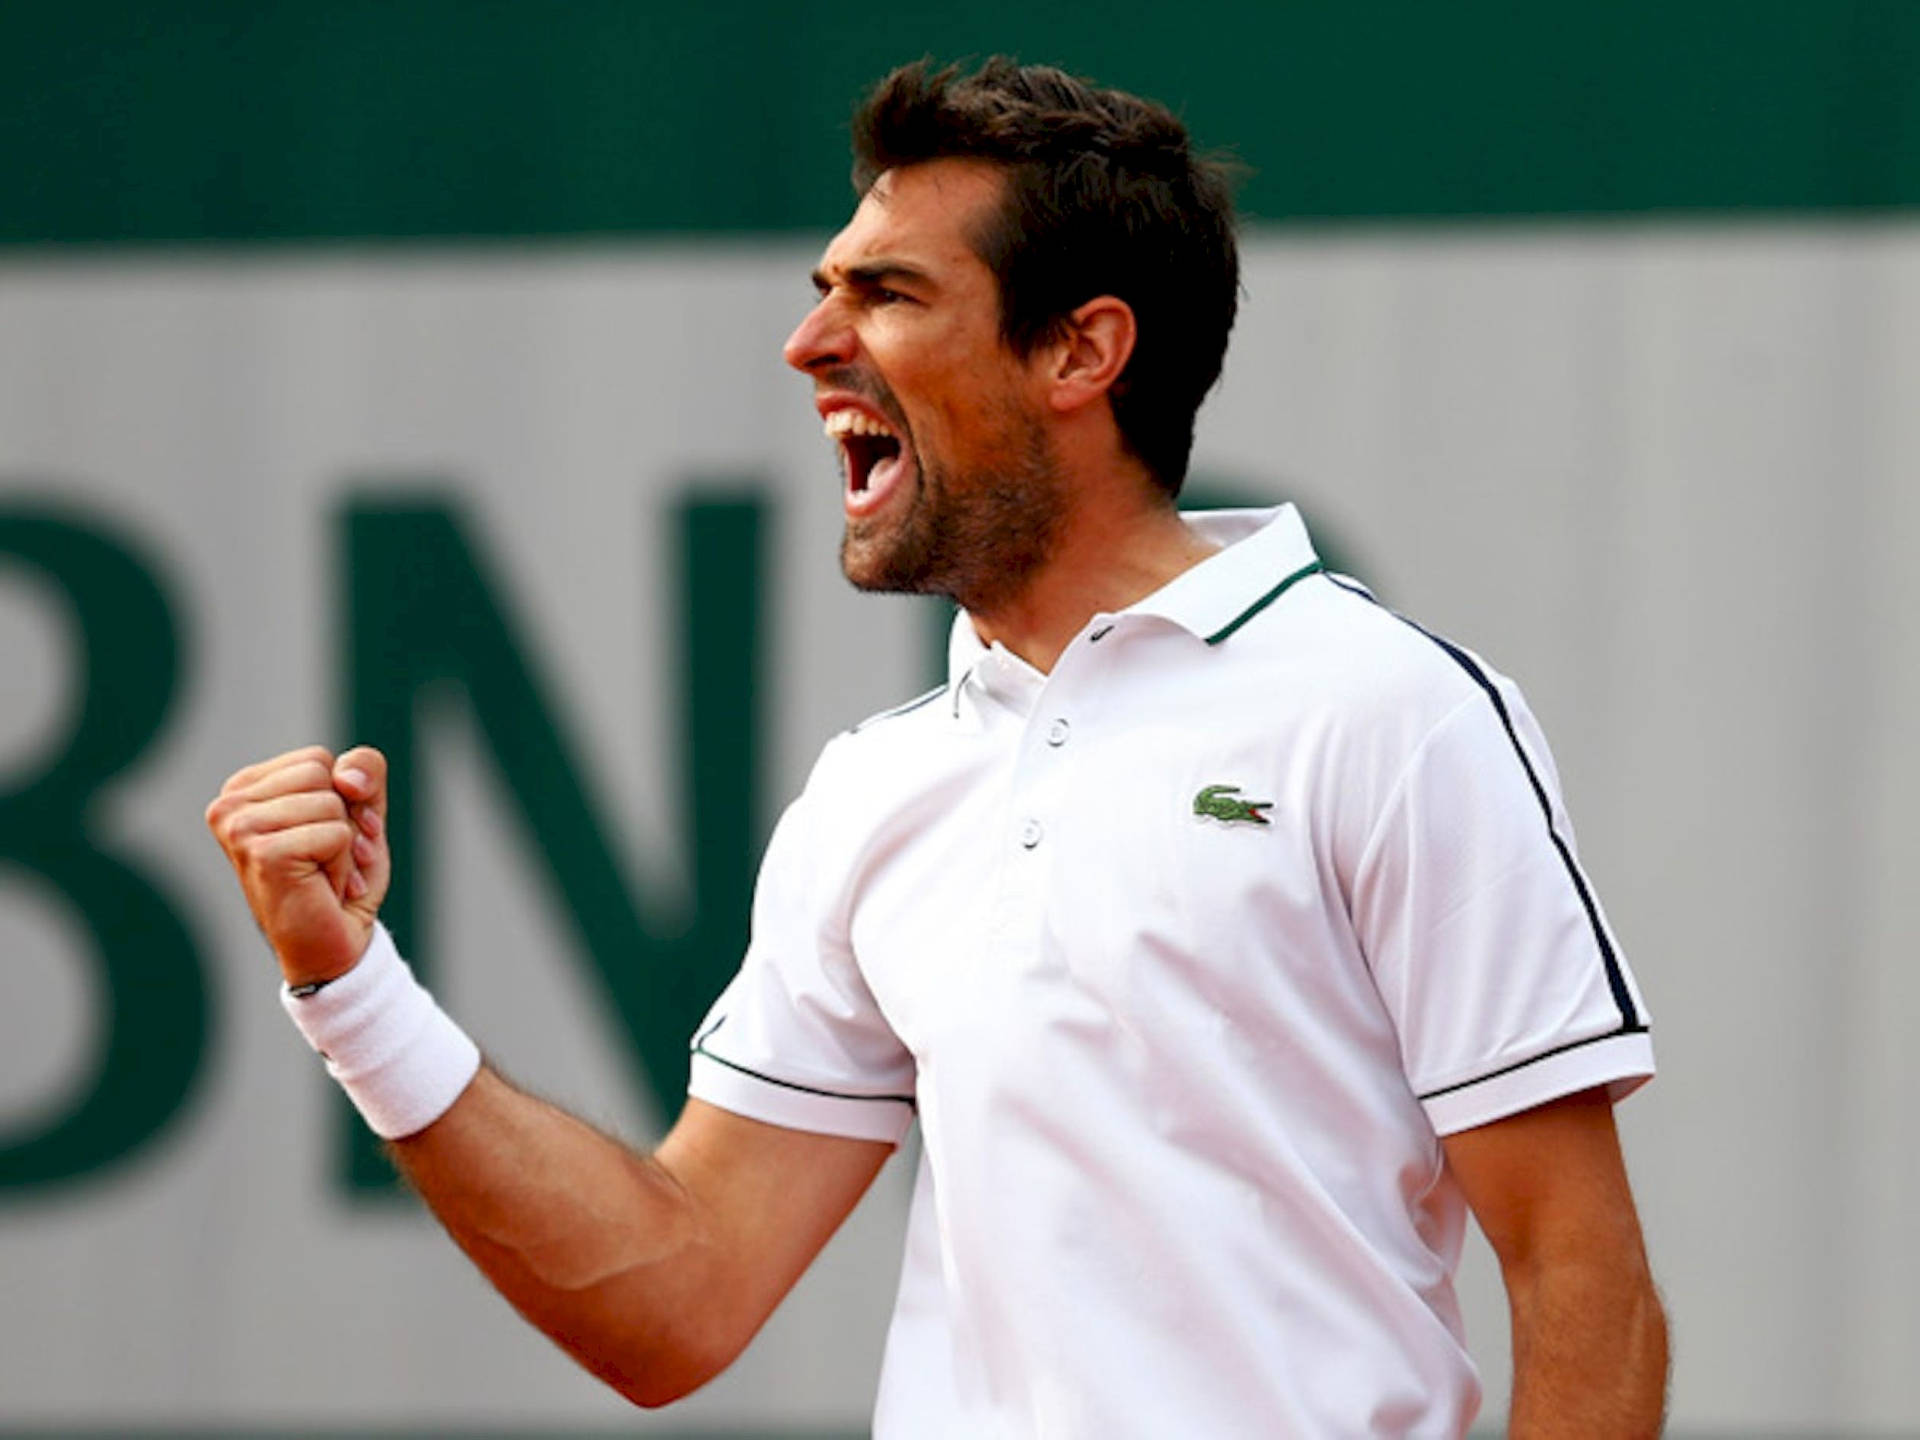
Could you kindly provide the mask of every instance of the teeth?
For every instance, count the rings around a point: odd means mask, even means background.
[[[893,432],[883,424],[859,410],[848,408],[832,411],[826,416],[824,422],[825,434],[834,439],[855,435],[892,437]]]

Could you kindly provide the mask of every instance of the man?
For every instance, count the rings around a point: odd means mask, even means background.
[[[971,77],[912,65],[882,81],[855,124],[859,206],[814,273],[820,299],[787,344],[843,457],[844,570],[862,588],[943,592],[960,602],[949,684],[832,742],[768,845],[745,963],[696,1036],[688,1107],[654,1155],[637,1155],[504,1081],[413,981],[374,918],[388,880],[381,756],[302,750],[236,773],[208,812],[284,971],[288,1007],[456,1240],[519,1309],[598,1375],[648,1406],[686,1394],[730,1363],[850,1210],[917,1114],[926,1144],[875,1423],[880,1436],[1458,1436],[1480,1399],[1450,1282],[1469,1205],[1498,1253],[1512,1302],[1515,1435],[1648,1436],[1661,1425],[1667,1344],[1612,1123],[1611,1102],[1652,1074],[1645,1011],[1574,856],[1545,743],[1511,683],[1322,571],[1293,512],[1182,517],[1175,508],[1199,401],[1218,376],[1238,286],[1227,189],[1165,110],[1060,74],[993,61]]]

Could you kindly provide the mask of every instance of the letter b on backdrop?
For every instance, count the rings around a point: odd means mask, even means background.
[[[152,566],[92,516],[53,507],[0,508],[0,563],[25,567],[66,601],[76,623],[80,684],[70,726],[47,757],[0,781],[0,862],[68,907],[87,934],[95,967],[99,1044],[72,1099],[0,1136],[0,1194],[78,1181],[126,1159],[152,1140],[181,1111],[203,1069],[211,1020],[209,995],[197,949],[177,906],[141,862],[106,835],[98,803],[107,787],[150,749],[166,722],[182,673],[182,645],[171,606]]]

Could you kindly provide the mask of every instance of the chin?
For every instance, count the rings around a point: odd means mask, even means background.
[[[924,563],[909,553],[912,547],[903,543],[900,534],[870,532],[857,535],[850,525],[843,537],[840,553],[841,570],[848,582],[862,592],[906,594],[926,593],[930,588],[926,582]]]
[[[891,557],[885,554],[876,554],[867,546],[848,540],[842,544],[840,559],[841,570],[847,581],[857,590],[872,593],[897,593],[902,588],[894,581],[893,567],[888,563]]]

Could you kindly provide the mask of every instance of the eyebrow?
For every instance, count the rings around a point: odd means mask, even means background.
[[[847,284],[857,289],[870,289],[903,280],[931,287],[935,283],[928,273],[904,261],[889,259],[880,260],[847,266],[842,272]],[[832,282],[824,269],[815,268],[811,277],[814,287],[823,294],[832,287]]]

